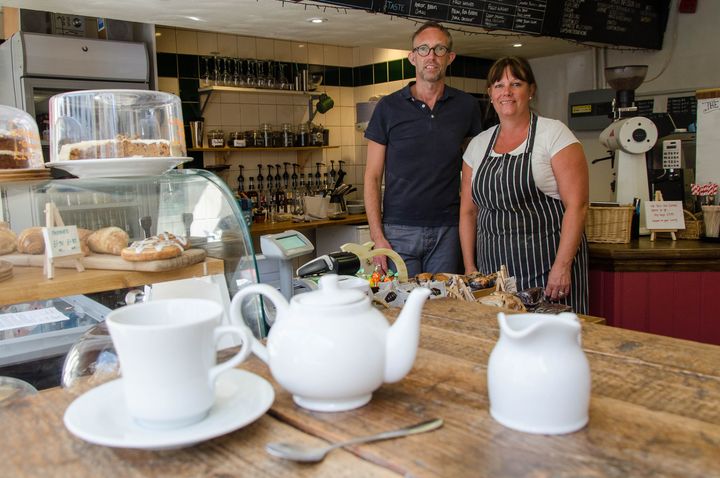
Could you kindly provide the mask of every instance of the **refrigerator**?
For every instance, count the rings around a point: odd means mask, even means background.
[[[4,43],[0,45],[0,104],[12,106],[26,111],[36,119],[40,133],[46,163],[49,159],[48,150],[49,127],[48,106],[50,96],[69,91],[100,89],[148,89],[150,82],[149,56],[145,43],[103,40],[36,33],[16,32]]]

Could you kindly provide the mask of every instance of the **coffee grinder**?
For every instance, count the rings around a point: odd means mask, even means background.
[[[658,136],[657,128],[650,119],[638,115],[638,110],[634,101],[635,91],[644,81],[647,71],[647,65],[628,65],[604,68],[607,83],[617,92],[612,102],[612,122],[599,136],[600,141],[615,157],[616,173],[615,201],[623,205],[634,204],[637,197],[641,201],[639,226],[641,234],[648,234],[645,224],[644,202],[649,200],[650,195],[648,181],[647,164],[645,155],[656,143]]]

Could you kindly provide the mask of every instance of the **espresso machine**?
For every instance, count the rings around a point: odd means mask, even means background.
[[[640,215],[639,224],[640,234],[646,234],[644,203],[650,199],[646,153],[654,147],[658,138],[658,131],[653,121],[646,117],[640,116],[634,101],[635,91],[644,81],[648,65],[629,65],[605,68],[606,81],[617,94],[612,101],[612,116],[613,122],[602,131],[599,137],[600,142],[607,148],[614,157],[616,178],[615,201],[622,205],[636,204],[636,199],[640,199]]]
[[[673,201],[682,201],[684,209],[693,212],[698,212],[699,208],[695,203],[695,199],[691,191],[691,186],[695,181],[696,147],[696,133],[682,130],[676,130],[658,139],[657,143],[647,154],[651,192],[660,191],[664,200]]]

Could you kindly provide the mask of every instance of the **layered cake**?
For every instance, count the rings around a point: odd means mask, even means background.
[[[167,157],[171,156],[170,142],[168,140],[156,139],[151,140],[141,139],[131,139],[125,136],[119,135],[115,139],[99,140],[91,140],[65,144],[61,146],[57,159],[59,161],[90,159],[115,158],[146,157]]]
[[[28,142],[24,135],[20,135],[15,133],[0,130],[0,169],[22,169],[30,167],[30,159],[32,155],[32,151]]]

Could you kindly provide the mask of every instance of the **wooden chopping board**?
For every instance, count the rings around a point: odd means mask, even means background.
[[[97,269],[120,270],[151,272],[174,270],[201,262],[205,259],[207,252],[203,249],[188,249],[182,255],[175,258],[160,260],[140,262],[133,262],[127,261],[118,256],[103,254],[91,254],[82,258],[82,265],[88,269]],[[44,255],[36,255],[13,253],[0,256],[1,259],[17,266],[44,267]],[[65,268],[75,268],[74,260],[55,259],[55,266]]]

